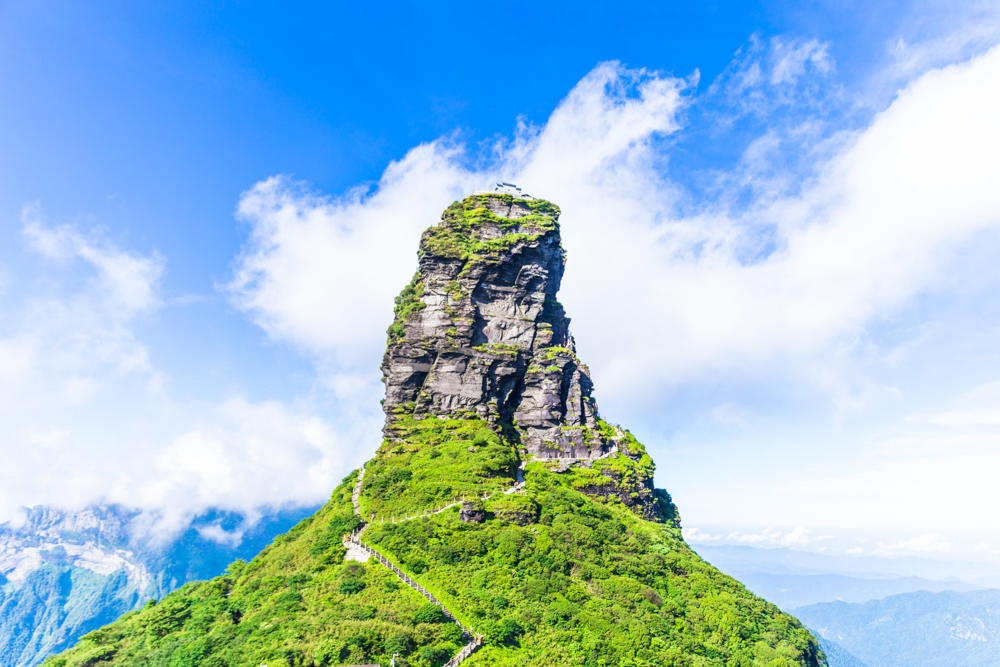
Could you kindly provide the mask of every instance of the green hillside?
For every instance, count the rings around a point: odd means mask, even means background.
[[[462,665],[619,667],[688,665],[773,666],[824,664],[817,642],[801,624],[701,560],[682,540],[676,509],[667,493],[652,486],[654,461],[628,431],[600,419],[588,368],[577,358],[567,319],[556,298],[564,264],[556,206],[519,194],[472,196],[447,208],[440,224],[423,234],[418,272],[399,298],[382,368],[386,385],[384,441],[373,459],[341,483],[326,506],[268,547],[249,564],[237,563],[215,580],[192,584],[83,638],[78,646],[45,662],[46,667],[95,667],[104,665],[320,667],[396,661],[397,667],[439,667],[471,652]]]
[[[463,523],[457,506],[430,517],[381,524],[379,514],[362,537],[436,595],[464,623],[485,636],[486,646],[464,663],[470,665],[817,665],[817,645],[803,626],[699,559],[685,544],[674,524],[645,521],[614,499],[597,498],[573,489],[581,480],[574,472],[552,473],[542,461],[526,465],[524,494],[497,495],[483,503],[488,518],[481,523]],[[343,481],[324,508],[277,540],[249,564],[234,563],[223,577],[192,584],[85,637],[76,648],[45,662],[46,667],[78,667],[102,665],[197,666],[260,664],[297,666],[388,663],[393,652],[402,654],[396,665],[440,666],[464,644],[459,628],[377,562],[345,562],[342,536],[361,524],[350,503],[355,474]],[[467,479],[478,478],[481,492],[496,490],[498,481],[489,465],[471,457],[465,466],[455,443],[472,443],[485,425],[475,419],[462,424],[430,418],[439,423],[439,439],[423,436],[400,454],[396,443],[387,443],[371,466],[406,457],[407,464],[383,467],[410,473],[385,477],[408,477],[446,493],[436,462],[443,458],[456,472],[469,476],[458,481],[458,491],[471,491]],[[362,506],[392,505],[402,489],[388,484],[362,491]],[[500,448],[501,439],[494,435],[492,447]]]

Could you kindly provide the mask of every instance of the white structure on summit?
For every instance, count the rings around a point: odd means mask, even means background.
[[[492,190],[486,190],[476,191],[475,194],[489,194],[494,193],[511,195],[520,199],[531,200],[535,198],[527,193],[522,192],[520,188],[514,184],[506,182],[497,182]]]

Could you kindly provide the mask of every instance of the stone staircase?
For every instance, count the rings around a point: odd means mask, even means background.
[[[480,638],[476,637],[459,651],[453,658],[446,663],[443,667],[456,667],[467,658],[477,651],[482,645]]]
[[[385,556],[361,540],[361,535],[368,523],[363,523],[357,530],[344,536],[344,543],[349,550],[360,551],[369,555],[393,572],[401,581],[419,593],[429,601],[439,607],[445,616],[461,628],[464,636],[469,637],[470,641],[442,667],[456,667],[482,647],[483,637],[461,623],[454,614],[429,591],[396,566]],[[440,513],[448,509],[462,504],[463,500],[458,500],[435,510],[401,519],[392,518],[389,523],[397,523]],[[365,469],[362,465],[352,495],[352,501],[356,515],[360,516],[359,498],[362,488]],[[511,487],[503,491],[504,495],[524,490],[523,465],[518,471],[517,482]],[[482,499],[487,499],[494,494],[485,494]]]
[[[387,523],[394,524],[421,518],[429,517],[443,512],[453,507],[459,506],[464,502],[474,499],[468,497],[455,500],[437,508],[423,513],[401,517],[380,518],[379,524],[383,525]],[[518,469],[516,483],[502,491],[503,496],[523,492],[525,486],[524,475],[524,461]],[[363,468],[356,483],[353,497],[356,514],[361,515],[357,500],[360,494],[362,480],[364,472]],[[500,492],[494,492],[475,498],[484,501],[488,500]]]
[[[444,667],[455,667],[470,656],[482,646],[482,636],[477,634],[470,628],[464,625],[429,591],[396,566],[387,558],[379,552],[362,541],[359,536],[362,529],[345,537],[345,542],[356,548],[365,552],[389,569],[405,584],[418,592],[429,601],[439,607],[444,615],[462,629],[464,635],[471,638],[470,642],[459,651]]]
[[[359,500],[366,468],[363,465],[360,469],[352,494],[352,502],[354,509],[356,515],[360,516]]]

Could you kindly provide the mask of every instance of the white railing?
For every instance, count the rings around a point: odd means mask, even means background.
[[[450,660],[442,667],[457,667],[462,662],[478,650],[482,645],[480,638],[476,637],[470,643],[465,646]]]
[[[472,637],[472,641],[461,650],[447,665],[456,665],[481,647],[481,636],[474,633],[472,629],[465,626],[429,591],[396,566],[387,558],[376,550],[360,540],[359,532],[348,534],[344,540],[363,550],[393,572],[398,578],[410,587],[417,591],[430,602],[438,606],[447,618],[458,625],[466,636]]]
[[[360,516],[359,498],[362,488],[362,484],[365,473],[365,468],[364,465],[360,468],[359,474],[354,487],[352,495],[352,502],[356,514]]]
[[[465,626],[429,591],[396,566],[379,552],[361,540],[361,534],[368,525],[363,522],[357,530],[344,536],[344,542],[356,546],[389,569],[403,582],[418,592],[428,600],[439,607],[444,615],[461,628],[465,636],[471,637],[471,641],[467,644],[449,661],[442,667],[456,667],[483,646],[482,635],[476,634],[472,629]],[[401,518],[394,517],[388,518],[388,523],[397,523],[430,516],[440,513],[465,502],[468,498],[456,500],[429,512]],[[360,516],[359,501],[365,469],[362,465],[352,495],[352,501],[356,515]],[[522,462],[515,484],[501,492],[506,495],[523,491],[525,485],[523,473],[524,462]],[[489,500],[496,492],[482,495],[481,500]],[[381,523],[387,522],[383,516]]]
[[[387,518],[383,517],[379,519],[379,524],[383,525],[387,523],[394,524],[412,520],[419,518],[424,518],[441,513],[453,507],[459,506],[464,502],[472,500],[478,500],[487,501],[500,491],[496,491],[475,497],[464,497],[450,502],[433,510],[418,514],[410,515],[405,515],[401,517],[392,516]],[[526,483],[522,480],[502,491],[503,496],[523,492]]]

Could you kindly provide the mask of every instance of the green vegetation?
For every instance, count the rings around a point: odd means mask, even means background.
[[[524,350],[523,346],[507,344],[492,343],[494,344],[484,344],[473,347],[474,350],[479,352],[505,356],[515,356],[520,352]]]
[[[529,243],[558,228],[559,207],[542,200],[517,200],[529,208],[531,212],[522,218],[510,219],[498,216],[485,205],[491,199],[510,204],[515,200],[511,195],[490,194],[486,195],[476,195],[454,203],[445,210],[442,216],[442,224],[427,229],[422,236],[419,252],[421,256],[428,253],[440,258],[467,262],[467,266],[501,256],[518,244]],[[499,237],[480,240],[474,232],[487,224],[497,226],[503,234]],[[462,290],[460,284],[448,285],[448,294]]]
[[[445,293],[450,297],[454,299],[461,299],[469,295],[457,280],[452,280],[447,283],[445,287]]]
[[[411,281],[395,299],[394,321],[387,331],[391,343],[402,339],[405,334],[404,325],[411,320],[415,314],[427,306],[420,300],[424,292],[424,286],[420,279],[420,275],[418,271]]]
[[[376,662],[387,665],[394,651],[403,655],[396,665],[438,667],[464,644],[459,627],[441,617],[437,608],[428,613],[426,600],[373,560],[365,564],[343,560],[342,534],[358,526],[350,500],[355,474],[343,481],[324,508],[276,540],[249,564],[237,560],[224,575],[207,582],[192,583],[139,611],[126,614],[115,623],[85,635],[75,648],[47,660],[44,667],[97,667],[114,664],[142,667],[243,667],[265,663],[275,667],[327,666]]]
[[[377,514],[363,538],[427,588],[488,644],[467,662],[468,666],[570,665],[609,667],[620,665],[777,667],[820,664],[816,640],[796,621],[704,562],[685,544],[674,524],[646,522],[621,503],[580,492],[580,486],[606,468],[621,477],[651,473],[651,462],[631,435],[605,424],[598,426],[623,438],[629,452],[560,474],[538,461],[526,466],[524,493],[506,494],[516,462],[515,450],[481,420],[399,417],[394,426],[396,437],[384,442],[376,458],[367,464],[361,503],[364,515]],[[223,577],[193,584],[84,638],[76,648],[48,660],[44,667],[157,666],[246,666],[266,662],[273,667],[317,667],[378,661],[385,665],[396,651],[398,666],[440,666],[463,645],[460,629],[378,563],[345,562],[341,536],[359,526],[349,498],[356,474],[343,481],[325,508],[281,537],[250,563],[235,562]],[[456,507],[428,517],[383,524],[378,518],[427,510],[458,495],[495,493],[480,505],[487,511],[484,523],[463,523]]]
[[[471,245],[469,237],[464,233],[452,227],[436,226],[426,230],[421,239],[419,255],[429,253],[437,257],[464,260],[468,258]]]
[[[570,348],[558,346],[551,346],[540,350],[539,356],[546,361],[550,361],[562,357],[568,357],[571,359],[576,360],[576,355]]]
[[[532,241],[538,238],[540,234],[516,233],[510,233],[495,239],[490,239],[476,243],[473,247],[474,254],[484,254],[501,255],[506,253],[517,244]]]
[[[245,667],[265,663],[272,667],[316,667],[375,662],[385,665],[398,652],[397,667],[440,667],[465,644],[460,626],[374,559],[364,564],[345,560],[344,534],[362,531],[360,538],[434,595],[460,622],[483,636],[486,645],[466,665],[559,667],[766,666],[819,665],[821,658],[816,642],[800,624],[700,559],[683,541],[668,493],[650,488],[654,465],[642,445],[627,431],[599,420],[593,427],[565,426],[559,442],[616,443],[617,454],[564,470],[561,464],[536,461],[525,465],[523,486],[516,485],[521,433],[515,422],[492,426],[473,411],[442,417],[419,414],[430,397],[420,388],[416,400],[392,407],[378,455],[366,464],[357,515],[351,497],[358,472],[343,480],[322,510],[278,538],[249,564],[238,560],[220,578],[193,583],[83,638],[75,648],[44,662],[45,667]],[[540,200],[517,200],[531,212],[517,220],[498,217],[487,208],[491,199],[513,204],[511,195],[472,196],[447,208],[440,225],[425,232],[420,251],[454,261],[453,269],[503,260],[515,246],[557,242],[557,207]],[[425,287],[418,273],[397,298],[389,344],[398,343],[424,306]],[[548,347],[535,359],[534,372],[570,371],[580,363],[568,347]],[[460,279],[427,287],[458,301],[469,296]],[[475,349],[498,359],[518,355],[521,347],[486,344]],[[462,522],[458,505],[430,513],[463,498],[472,498],[478,511]],[[546,318],[563,315],[555,296],[545,299]],[[446,341],[460,335],[454,326],[444,328]],[[425,346],[437,342],[430,337],[412,343]]]
[[[494,516],[481,525],[460,522],[457,509],[405,523],[371,527],[366,535],[371,545],[407,564],[416,561],[422,571],[416,579],[460,607],[472,628],[485,634],[489,645],[468,662],[472,665],[735,665],[799,665],[818,654],[814,639],[801,625],[710,566],[690,550],[672,525],[644,521],[622,506],[606,506],[572,488],[572,475],[553,473],[537,462],[528,466],[526,495],[495,496],[484,505]],[[537,513],[533,523],[523,526],[505,517],[528,510]]]
[[[415,514],[431,510],[465,496],[478,496],[507,488],[514,483],[513,474],[518,461],[515,449],[492,430],[486,422],[477,418],[459,419],[402,417],[392,423],[396,437],[383,443],[375,459],[368,463],[360,503],[363,516],[368,517],[375,513],[376,519]]]
[[[530,497],[524,494],[510,494],[504,495],[496,494],[485,503],[485,509],[499,519],[519,523],[533,523],[537,517],[539,510],[538,504]]]
[[[491,194],[474,195],[453,203],[443,213],[442,220],[460,230],[468,232],[477,227],[490,222],[498,224],[505,228],[531,228],[540,231],[548,231],[556,228],[560,211],[558,207],[550,202],[538,199],[532,200],[517,199],[511,195],[489,193]],[[498,201],[505,205],[510,205],[515,202],[528,208],[531,213],[520,218],[504,218],[496,215],[486,207],[489,200]]]

